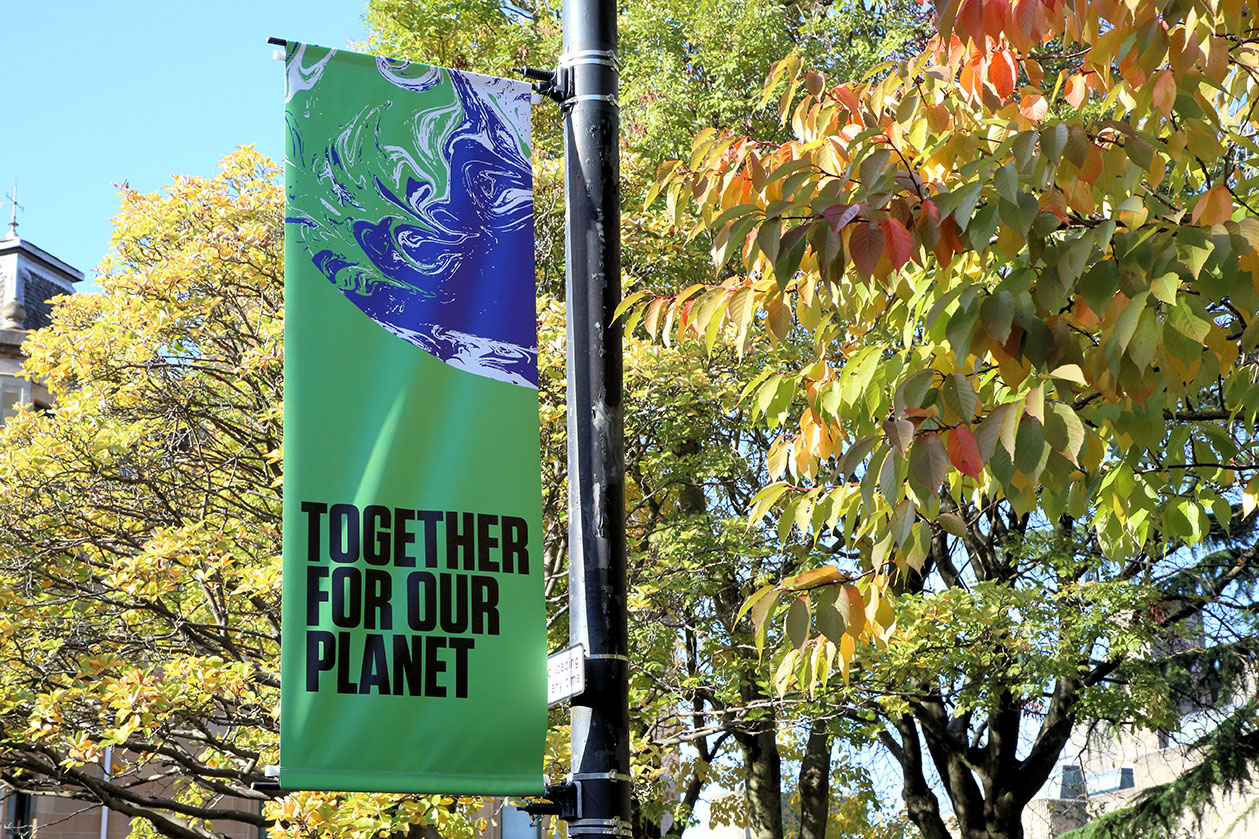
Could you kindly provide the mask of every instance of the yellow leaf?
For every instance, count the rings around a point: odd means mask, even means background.
[[[1227,187],[1221,184],[1209,189],[1200,197],[1193,210],[1191,217],[1192,223],[1204,226],[1211,226],[1223,223],[1231,218],[1233,210],[1232,196]]]

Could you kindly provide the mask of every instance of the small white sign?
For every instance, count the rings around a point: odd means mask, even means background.
[[[547,660],[548,692],[548,706],[554,706],[582,693],[585,688],[585,653],[583,645],[579,644],[560,652],[550,655]]]

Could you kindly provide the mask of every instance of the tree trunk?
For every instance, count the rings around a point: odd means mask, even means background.
[[[751,723],[749,727],[755,729],[739,735],[738,739],[744,754],[745,799],[747,811],[747,824],[750,839],[783,839],[781,788],[781,760],[776,741],[775,721],[771,718]]]
[[[831,759],[831,738],[824,721],[814,720],[811,727],[799,773],[800,814],[801,820],[800,839],[824,839],[828,820],[830,797],[829,779]]]

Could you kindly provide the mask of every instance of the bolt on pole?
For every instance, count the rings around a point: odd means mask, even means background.
[[[586,689],[571,704],[572,778],[580,798],[576,817],[567,821],[572,836],[628,836],[631,832],[631,788],[628,727],[628,647],[625,543],[621,329],[612,316],[620,298],[620,233],[619,128],[616,7],[614,0],[563,0],[563,52],[558,73],[563,87],[566,225],[568,452],[570,501],[570,639],[586,649]]]

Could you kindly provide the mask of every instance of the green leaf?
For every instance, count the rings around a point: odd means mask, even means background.
[[[994,186],[997,193],[1000,197],[1012,202],[1017,201],[1018,187],[1018,171],[1012,163],[1007,163],[994,172]]]
[[[776,585],[770,584],[759,589],[752,595],[744,601],[737,614],[735,620],[736,625],[761,599],[778,589]]]
[[[1039,475],[1045,464],[1049,451],[1045,439],[1041,423],[1034,418],[1028,417],[1021,421],[1018,428],[1014,454],[1014,464],[1017,469],[1034,481]]]
[[[778,607],[781,591],[775,587],[770,593],[757,600],[750,608],[751,618],[753,622],[756,646],[759,654],[763,651],[764,643],[769,623]]]
[[[1114,327],[1114,337],[1121,350],[1126,350],[1131,339],[1136,330],[1141,315],[1145,307],[1145,303],[1148,293],[1143,291],[1131,299],[1119,316]]]
[[[868,193],[873,191],[886,168],[891,154],[887,148],[878,148],[863,159],[858,170],[860,180]]]
[[[1160,340],[1162,327],[1155,317],[1154,312],[1147,308],[1142,312],[1135,331],[1129,341],[1127,349],[1128,355],[1139,370],[1143,371],[1147,369],[1155,357]]]
[[[936,517],[935,521],[943,530],[952,535],[959,538],[964,538],[967,534],[967,529],[965,521],[959,516],[950,512],[942,512]]]
[[[988,247],[1000,221],[997,205],[989,203],[977,211],[971,221],[967,232],[971,245],[975,250],[980,251]]]
[[[916,371],[910,375],[897,387],[893,398],[894,408],[898,413],[910,409],[916,409],[924,407],[924,402],[934,380],[935,372],[929,368]]]
[[[788,638],[794,647],[801,649],[808,642],[810,634],[810,602],[807,594],[801,594],[792,600],[786,619],[785,627]]]
[[[1047,404],[1046,421],[1044,429],[1045,437],[1051,446],[1073,464],[1078,464],[1078,456],[1085,438],[1084,426],[1075,410],[1065,403],[1054,402]]]
[[[1012,230],[1022,236],[1026,235],[1036,217],[1038,210],[1037,198],[1025,192],[1018,192],[1014,201],[1003,198],[998,200],[999,216],[1000,220]]]
[[[1009,338],[1012,326],[1014,307],[1014,301],[1012,296],[1009,292],[1002,290],[985,298],[980,307],[980,318],[988,334],[999,343],[1004,344]]]
[[[954,415],[957,419],[968,422],[973,418],[979,406],[979,400],[968,377],[959,373],[954,373],[946,377],[941,388],[941,396],[945,405]]]
[[[969,224],[979,199],[983,184],[975,183],[961,189],[958,194],[952,215],[960,230],[965,231]]]
[[[838,644],[846,630],[847,624],[846,610],[840,607],[840,600],[844,590],[842,585],[837,584],[824,587],[818,590],[817,603],[814,616],[817,625],[822,634],[833,643]]]
[[[762,519],[768,511],[789,488],[788,484],[784,482],[777,482],[769,485],[760,490],[753,498],[748,518],[748,526],[752,527],[760,523]],[[785,450],[787,446],[779,447]]]

